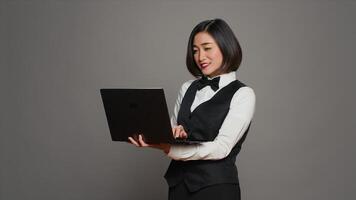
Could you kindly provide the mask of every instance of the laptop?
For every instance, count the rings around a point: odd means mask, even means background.
[[[132,137],[136,140],[138,140],[138,134],[142,134],[145,142],[149,144],[167,143],[174,144],[191,144],[200,143],[204,141],[191,141],[187,139],[178,138],[174,138],[170,122],[169,114],[163,88],[142,88],[140,89],[100,89],[100,91],[111,136],[112,141],[118,141],[129,142],[128,137]]]

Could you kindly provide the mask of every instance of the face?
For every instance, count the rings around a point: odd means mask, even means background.
[[[222,66],[223,58],[223,56],[220,50],[220,49],[212,36],[206,32],[200,32],[195,35],[193,43],[193,49],[194,59],[196,64],[200,69],[201,71],[205,76],[212,77],[219,75],[219,70]]]

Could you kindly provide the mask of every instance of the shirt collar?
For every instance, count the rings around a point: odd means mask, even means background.
[[[236,71],[231,71],[231,72],[223,74],[213,77],[206,77],[210,80],[212,79],[220,76],[219,87],[220,88],[221,88],[227,85],[233,81],[236,80]]]

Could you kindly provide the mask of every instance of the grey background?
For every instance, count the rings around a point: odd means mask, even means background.
[[[166,92],[170,113],[181,84],[192,77],[185,68],[185,56],[187,40],[193,27],[202,20],[218,17],[225,19],[235,32],[242,46],[244,55],[237,77],[255,90],[257,101],[253,125],[237,161],[240,177],[243,199],[254,200],[266,199],[271,200],[281,199],[296,200],[355,199],[356,179],[355,140],[355,87],[356,3],[352,1],[211,1],[142,1],[4,1],[0,2],[0,65],[1,108],[0,135],[0,153],[1,157],[0,200],[35,199],[94,199],[167,199],[168,189],[163,176],[170,161],[163,153],[153,149],[139,149],[127,144],[111,142],[99,91],[102,87],[163,87]]]

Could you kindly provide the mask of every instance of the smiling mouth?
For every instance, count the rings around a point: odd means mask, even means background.
[[[209,63],[207,64],[200,65],[202,69],[206,68],[211,64]]]

